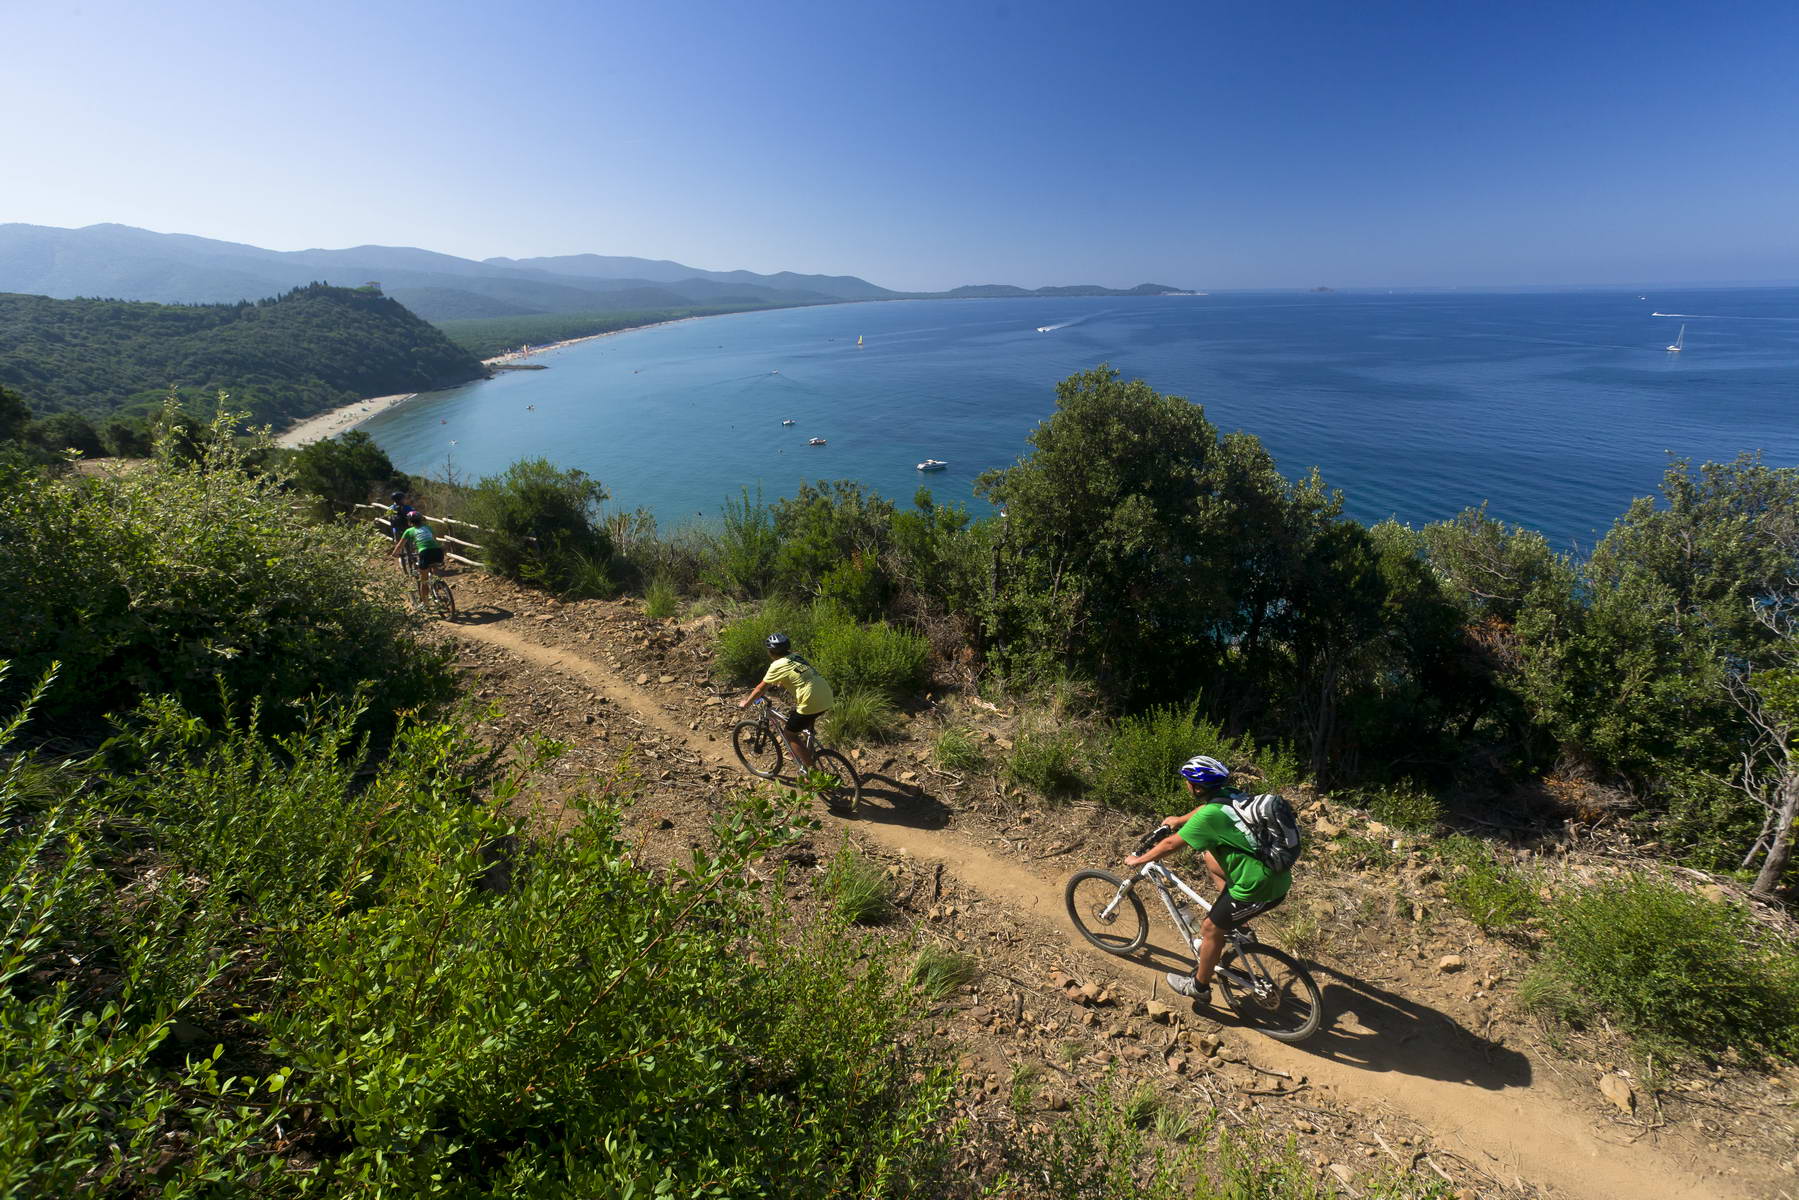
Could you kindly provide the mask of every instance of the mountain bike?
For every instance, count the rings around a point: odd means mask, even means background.
[[[444,620],[454,622],[456,618],[456,604],[453,590],[447,581],[439,574],[434,571],[431,576],[427,594],[426,608],[434,614]]]
[[[1079,871],[1070,878],[1065,891],[1066,907],[1075,926],[1090,943],[1111,954],[1126,955],[1141,949],[1147,940],[1148,918],[1143,901],[1135,889],[1142,885],[1154,888],[1187,945],[1197,954],[1200,944],[1201,913],[1209,913],[1212,904],[1160,861],[1147,863],[1125,878],[1097,868]],[[1324,1016],[1321,992],[1307,969],[1295,957],[1260,942],[1246,921],[1226,933],[1227,942],[1214,975],[1231,1009],[1243,1020],[1278,1041],[1299,1042],[1319,1029]],[[1169,835],[1170,828],[1162,825],[1145,837],[1135,852],[1140,854]]]
[[[783,745],[790,737],[785,728],[787,716],[765,697],[759,697],[753,706],[755,715],[735,725],[732,731],[732,746],[739,760],[750,773],[760,778],[777,780],[783,761]],[[827,807],[836,812],[853,813],[860,798],[862,783],[858,772],[844,755],[822,745],[813,729],[801,734],[816,763],[811,782],[822,783],[818,790]]]

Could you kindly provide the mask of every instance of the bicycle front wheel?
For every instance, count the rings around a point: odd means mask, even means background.
[[[454,594],[449,584],[441,578],[433,576],[430,587],[430,594],[434,608],[442,619],[453,622],[456,618],[456,608]]]
[[[758,778],[771,779],[778,777],[782,763],[780,737],[761,719],[739,722],[732,730],[732,742],[735,753],[745,768]]]
[[[1226,946],[1216,978],[1228,1004],[1244,1021],[1266,1035],[1285,1042],[1299,1042],[1317,1031],[1323,1020],[1322,992],[1303,965],[1285,952],[1258,943],[1244,947],[1234,944]]]
[[[859,801],[861,789],[860,777],[848,759],[834,750],[822,749],[814,753],[815,771],[829,777],[829,782],[819,789],[819,795],[829,809],[843,813],[854,813]]]
[[[1089,869],[1078,872],[1070,878],[1065,891],[1066,908],[1075,926],[1090,943],[1110,953],[1125,954],[1139,950],[1147,940],[1148,920],[1144,905],[1126,880],[1104,870]]]

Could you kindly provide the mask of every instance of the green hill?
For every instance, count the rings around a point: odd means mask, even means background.
[[[185,392],[225,390],[259,422],[283,423],[367,396],[445,387],[484,375],[481,362],[395,301],[372,289],[349,289],[314,283],[269,300],[216,305],[178,305],[94,299],[64,300],[0,293],[0,385],[18,392],[37,414],[74,410],[97,416],[156,399],[175,388]]]

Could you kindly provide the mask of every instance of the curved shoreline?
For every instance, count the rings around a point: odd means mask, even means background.
[[[299,420],[274,437],[275,445],[287,449],[295,449],[349,432],[377,415],[426,393],[412,392],[359,399],[334,409]],[[507,365],[545,353],[590,341],[653,328],[735,314],[718,313],[691,316],[655,322],[566,339],[495,356],[482,360],[484,366]]]

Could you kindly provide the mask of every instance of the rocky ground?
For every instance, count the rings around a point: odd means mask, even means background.
[[[898,742],[852,750],[866,778],[863,806],[852,819],[826,815],[806,843],[784,852],[787,886],[800,913],[817,904],[824,867],[846,842],[889,875],[896,909],[884,936],[955,947],[977,960],[979,975],[934,1008],[932,1032],[951,1046],[964,1071],[963,1111],[982,1121],[1044,1126],[1109,1072],[1171,1112],[1290,1135],[1322,1176],[1353,1196],[1371,1173],[1392,1170],[1446,1178],[1465,1196],[1799,1197],[1799,1073],[1764,1073],[1729,1064],[1653,1074],[1605,1031],[1574,1036],[1545,1029],[1516,1011],[1510,995],[1526,964],[1518,947],[1483,935],[1445,902],[1437,867],[1404,835],[1323,797],[1306,807],[1312,838],[1293,898],[1259,925],[1269,940],[1308,957],[1324,990],[1330,1025],[1300,1046],[1282,1045],[1241,1026],[1229,1011],[1169,996],[1160,972],[1184,964],[1164,915],[1141,953],[1113,959],[1082,942],[1063,913],[1063,883],[1079,867],[1113,865],[1133,846],[1144,822],[1083,804],[1049,805],[985,774],[964,777],[933,769],[927,753],[945,719],[980,732],[998,756],[1015,732],[1014,716],[977,700],[938,697],[922,705]],[[623,769],[635,779],[634,827],[656,853],[678,854],[704,837],[709,817],[750,780],[732,756],[728,739],[741,690],[724,689],[711,672],[716,619],[647,619],[635,600],[564,603],[467,571],[456,579],[460,619],[432,628],[453,646],[496,740],[547,734],[568,747],[537,794],[548,821],[563,819],[558,797]],[[1620,868],[1594,848],[1564,847],[1554,866],[1574,879]]]

